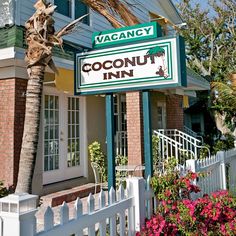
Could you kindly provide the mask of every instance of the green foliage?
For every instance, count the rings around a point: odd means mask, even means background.
[[[5,186],[4,188],[4,185],[2,181],[0,181],[0,198],[5,196],[9,194],[9,192]]]
[[[94,162],[98,164],[101,168],[103,179],[104,182],[107,181],[107,160],[106,156],[102,150],[101,145],[98,141],[94,141],[93,143],[88,146],[89,154],[90,154],[90,158],[91,162]]]
[[[172,192],[172,196],[175,197],[176,197],[176,190],[177,192],[180,191],[176,189],[176,181],[179,177],[179,173],[176,169],[177,162],[175,158],[174,157],[170,157],[172,158],[168,158],[164,163],[164,167],[165,171],[162,175],[156,174],[154,175],[151,180],[152,190],[153,188],[154,193],[157,197],[157,199],[164,199],[166,190],[168,190]]]
[[[158,149],[159,137],[156,135],[152,135],[152,148],[153,162],[153,166],[158,166],[159,158],[159,147]]]
[[[126,178],[128,174],[127,171],[116,171],[116,185],[118,188],[121,183],[124,185],[125,188],[125,178]],[[117,155],[115,159],[116,166],[123,165],[127,165],[128,163],[128,157],[126,156],[121,155]]]
[[[206,144],[203,145],[207,148],[201,148],[200,151],[200,159],[203,159],[209,157],[209,153],[208,150],[210,150],[210,145]]]
[[[211,84],[211,105],[209,102],[210,111],[219,113],[225,116],[225,120],[222,119],[227,127],[232,131],[235,129],[236,107],[236,88],[231,84],[230,75],[236,71],[236,37],[234,12],[236,12],[236,1],[222,0],[223,1],[213,0],[209,0],[205,2],[206,7],[202,8],[200,4],[196,4],[196,1],[192,0],[183,0],[177,5],[182,17],[186,23],[186,27],[180,30],[180,34],[185,38],[187,61],[189,67],[207,79]]]
[[[234,140],[235,140],[233,136],[230,134],[226,134],[224,140],[218,140],[213,147],[213,153],[215,154],[219,151],[226,151],[230,149],[233,149],[234,147]]]
[[[126,156],[121,155],[117,155],[115,159],[116,166],[121,165],[127,165],[128,163],[128,157]]]

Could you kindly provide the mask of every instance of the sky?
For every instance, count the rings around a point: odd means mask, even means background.
[[[205,9],[209,7],[208,2],[207,0],[193,0],[193,2],[198,3],[199,3],[202,9]],[[172,1],[174,4],[179,3],[183,0],[172,0]],[[215,14],[211,11],[210,10],[210,15],[214,15]]]

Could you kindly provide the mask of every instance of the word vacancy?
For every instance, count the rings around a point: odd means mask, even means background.
[[[151,26],[147,27],[145,27],[137,29],[128,30],[120,32],[113,33],[102,35],[97,35],[95,38],[95,43],[97,44],[108,43],[116,41],[120,41],[130,39],[139,37],[143,37],[148,36],[153,34],[153,27]]]

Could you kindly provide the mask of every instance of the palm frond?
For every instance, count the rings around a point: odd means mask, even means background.
[[[73,32],[73,31],[81,20],[87,16],[89,15],[87,14],[85,15],[84,15],[73,21],[61,29],[57,32],[55,34],[56,37],[61,38],[61,37],[70,33]]]
[[[150,48],[148,52],[147,51],[147,55],[153,55],[158,53],[162,53],[165,54],[165,50],[161,47],[159,46],[155,46],[157,47]]]
[[[108,0],[108,3],[111,8],[118,14],[125,23],[126,25],[131,26],[129,25],[134,25],[140,23],[140,22],[137,17],[133,14],[127,5],[119,0]]]
[[[111,24],[114,28],[119,28],[123,26],[123,24],[115,17],[113,15],[111,11],[111,6],[110,8],[108,1],[110,0],[82,0],[84,3],[88,5],[91,9],[105,17]]]

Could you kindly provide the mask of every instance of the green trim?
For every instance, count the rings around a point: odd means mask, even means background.
[[[162,29],[161,25],[157,22],[156,21],[157,27],[157,37],[162,37],[163,36]]]
[[[25,40],[25,29],[23,26],[19,26],[13,25],[13,26],[5,28],[0,29],[0,49],[10,47],[16,47],[24,49],[28,48],[27,47]],[[80,52],[82,52],[85,47],[80,46],[69,42],[64,40],[63,46],[63,50],[59,47],[54,47],[53,50],[53,56],[59,57],[65,59],[72,61],[74,61],[74,54]]]
[[[153,175],[153,167],[152,148],[152,134],[151,115],[150,96],[150,92],[148,91],[143,91],[142,95],[143,101],[143,116],[144,136],[144,147],[145,167],[145,176],[146,178]]]
[[[160,89],[175,88],[179,87],[182,85],[179,83],[173,83],[173,84],[155,85],[151,85],[135,87],[124,88],[118,89],[120,88],[109,89],[109,92],[115,93],[119,93],[131,91],[135,91],[152,90]],[[90,91],[86,91],[80,92],[77,88],[75,91],[75,95],[93,95],[102,94],[106,94],[108,90],[101,90],[93,91],[95,90]]]
[[[178,71],[178,75],[181,81],[182,86],[188,87],[187,86],[187,75],[186,62],[185,45],[184,38],[182,36],[178,35],[177,36],[177,61],[179,70]]]
[[[114,103],[113,95],[112,93],[106,95],[106,127],[107,147],[107,154],[108,174],[108,191],[112,186],[115,190],[115,182],[116,184],[115,177],[115,154],[114,135]]]
[[[147,22],[149,23],[140,24],[132,26],[124,27],[116,29],[109,30],[98,32],[93,33],[92,38],[92,42],[93,48],[101,48],[113,45],[126,44],[130,42],[142,41],[148,39],[153,39],[157,37],[159,32],[158,33],[157,23],[155,22]],[[152,35],[150,35],[139,37],[133,37],[128,39],[120,40],[105,42],[98,44],[96,44],[95,39],[98,36],[108,36],[108,34],[112,34],[121,33],[126,31],[138,29],[146,27],[149,27],[152,26],[154,31]]]
[[[1,48],[14,47],[18,47],[23,48],[24,46],[24,29],[22,26],[18,26],[14,25],[13,26],[5,28],[0,29],[0,50]]]

